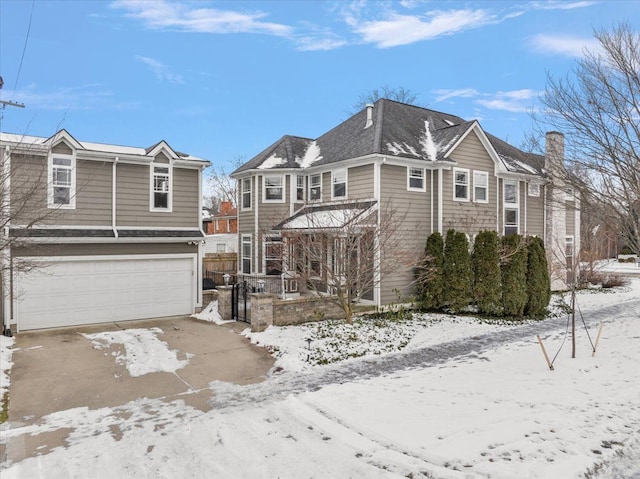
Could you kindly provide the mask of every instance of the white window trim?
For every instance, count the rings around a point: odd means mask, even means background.
[[[149,181],[150,185],[149,190],[149,212],[159,212],[172,213],[173,181],[173,168],[171,164],[165,163],[150,163],[150,177]],[[168,168],[168,190],[167,207],[165,208],[154,207],[154,183],[155,169],[156,167],[161,168]]]
[[[243,234],[241,237],[240,256],[240,260],[239,271],[244,274],[251,274],[253,271],[253,252],[252,235],[248,234]],[[249,272],[247,273],[244,272],[244,262],[245,258],[249,260]],[[244,252],[244,248],[245,244],[249,244],[249,255],[245,256]]]
[[[50,153],[48,159],[48,177],[47,204],[48,208],[63,209],[76,209],[76,158],[75,152],[70,155],[66,154]],[[71,171],[70,199],[68,204],[58,204],[54,203],[53,163],[53,158],[67,159],[71,161],[71,165],[68,167]],[[57,168],[60,165],[56,165]]]
[[[516,234],[520,234],[520,225],[521,221],[520,212],[520,182],[517,180],[504,179],[503,182],[503,234],[507,226],[514,226],[512,225],[506,225],[506,210],[516,210]],[[515,183],[516,189],[516,203],[510,203],[506,202],[506,187],[508,183],[511,184]]]
[[[240,178],[240,211],[251,211],[252,207],[253,197],[253,178],[251,177]],[[244,185],[246,180],[248,180],[249,188],[247,192],[249,196],[249,206],[247,207],[244,206],[244,193],[245,195]]]
[[[269,235],[264,235],[262,245],[262,273],[267,275],[267,246],[271,244],[281,244],[281,255],[280,259],[281,267],[281,271],[284,272],[285,270],[284,264],[285,244],[281,236],[268,234]]]
[[[294,202],[304,202],[306,198],[305,176],[303,175],[297,174],[296,176],[295,193]],[[298,192],[301,188],[302,192],[302,198],[298,200]],[[302,185],[300,188],[299,181],[300,180],[302,180]]]
[[[348,187],[348,171],[346,168],[342,168],[331,172],[331,200],[342,199],[346,199],[348,196],[347,185]],[[342,196],[335,196],[335,185],[341,183],[334,183],[335,179],[335,175],[339,172],[344,172],[344,186],[345,194]]]
[[[286,194],[285,190],[286,180],[285,176],[280,174],[266,174],[262,176],[262,203],[285,203]],[[281,182],[281,186],[279,187],[281,190],[281,199],[267,199],[266,196],[267,187],[266,184],[266,177],[276,177],[280,178]]]
[[[473,171],[473,201],[476,203],[485,203],[485,204],[489,202],[489,177],[488,172],[482,171]],[[481,176],[485,178],[485,184],[483,187],[485,190],[485,198],[484,200],[476,198],[476,176]]]
[[[408,166],[407,169],[407,190],[409,191],[426,192],[426,172],[425,168],[414,167]],[[413,170],[418,170],[422,172],[422,188],[411,187],[411,179],[416,177],[411,174]]]
[[[453,171],[453,193],[452,191],[454,201],[463,202],[470,202],[470,191],[472,186],[471,183],[471,175],[469,169],[461,168],[455,168],[454,166]],[[462,172],[466,173],[467,181],[466,188],[467,186],[467,193],[466,198],[458,197],[456,195],[456,176],[458,172]]]
[[[321,173],[316,173],[318,174],[313,174],[309,175],[308,190],[308,201],[311,202],[322,202],[323,192],[322,184],[323,180],[323,174]],[[312,178],[317,175],[320,179],[319,185],[317,186],[319,189],[319,198],[317,199],[312,199],[311,191],[313,186],[312,183]]]

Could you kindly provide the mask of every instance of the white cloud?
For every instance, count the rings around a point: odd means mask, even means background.
[[[536,100],[543,92],[529,89],[521,89],[510,91],[500,91],[490,95],[483,95],[485,98],[478,99],[477,103],[489,109],[506,111],[518,113],[530,112],[534,107]]]
[[[460,97],[466,97],[466,98],[478,96],[479,92],[475,89],[471,88],[466,88],[462,89],[453,89],[455,90],[447,89],[438,89],[433,91],[437,96],[434,100],[436,103],[444,101],[451,98]]]
[[[157,60],[152,58],[139,55],[136,55],[135,58],[143,63],[148,66],[150,70],[154,73],[159,80],[163,81],[167,81],[174,84],[180,84],[184,83],[184,79],[181,75],[174,73],[164,64]]]
[[[118,102],[114,100],[114,93],[109,90],[104,90],[100,84],[93,84],[71,87],[64,87],[51,91],[44,91],[39,89],[39,85],[35,84],[30,84],[26,88],[16,91],[14,97],[15,101],[23,103],[34,109],[53,110],[83,110],[98,109],[124,110],[136,108],[138,105],[134,103]]]
[[[598,3],[599,2],[593,1],[573,1],[573,2],[562,0],[548,0],[550,1],[538,2],[534,2],[532,5],[534,8],[548,10],[569,10],[588,7]]]
[[[574,57],[583,55],[585,48],[594,52],[598,47],[598,41],[594,38],[575,37],[566,35],[550,35],[540,34],[535,36],[531,40],[531,45],[539,52],[550,54],[556,54]]]
[[[189,4],[175,3],[164,0],[117,0],[111,3],[112,8],[127,10],[126,16],[140,20],[149,28],[158,29],[173,29],[190,32],[226,34],[231,33],[259,33],[280,36],[289,36],[293,31],[292,27],[281,24],[261,21],[268,14],[260,12],[248,13],[210,8],[196,8]]]
[[[372,43],[381,48],[385,48],[414,43],[420,41],[429,40],[496,22],[496,17],[483,9],[472,10],[467,9],[463,10],[432,11],[423,16],[415,15],[401,15],[393,12],[388,14],[386,20],[368,21],[354,25],[354,29],[366,43]],[[349,22],[354,23],[354,19],[350,17]]]

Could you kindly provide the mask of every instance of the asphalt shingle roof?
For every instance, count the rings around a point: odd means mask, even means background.
[[[367,109],[363,109],[315,140],[299,137],[285,136],[236,170],[234,174],[255,169],[301,168],[311,166],[321,166],[373,154],[380,154],[426,161],[443,161],[448,151],[475,123],[457,116],[387,99],[380,99],[374,104],[372,112],[373,124],[366,129]],[[543,175],[544,157],[527,153],[485,132],[488,139],[509,172]]]

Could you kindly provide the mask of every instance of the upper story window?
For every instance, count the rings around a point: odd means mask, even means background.
[[[284,202],[284,177],[281,175],[265,175],[263,178],[263,202]]]
[[[573,187],[566,187],[564,191],[565,195],[565,201],[574,201],[575,199],[575,191]]]
[[[408,167],[408,182],[407,186],[408,190],[421,191],[426,191],[425,174],[424,168],[420,168]]]
[[[250,210],[251,208],[252,180],[250,176],[249,178],[243,178],[241,181],[241,210]]]
[[[528,183],[528,196],[535,197],[539,197],[540,195],[540,184],[538,183],[537,183],[532,182]]]
[[[461,201],[469,201],[469,177],[470,173],[468,169],[455,168],[453,169],[454,179],[454,200]]]
[[[315,174],[310,176],[309,187],[309,201],[320,201],[322,196],[322,174]]]
[[[305,177],[302,175],[297,175],[296,178],[296,200],[299,201],[304,201],[305,185]]]
[[[171,209],[171,166],[159,166],[151,165],[152,177],[151,210],[170,211]]]
[[[474,202],[483,203],[488,203],[488,173],[486,172],[474,171]]]
[[[342,198],[346,197],[346,188],[347,184],[346,181],[347,174],[346,169],[340,169],[332,172],[332,199],[338,198]]]
[[[61,155],[55,154],[49,158],[49,177],[48,206],[52,208],[75,209],[75,157],[71,155]]]
[[[503,186],[504,204],[504,235],[517,234],[519,230],[519,207],[518,180],[504,180]]]

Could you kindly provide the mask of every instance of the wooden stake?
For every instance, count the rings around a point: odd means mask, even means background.
[[[596,351],[598,344],[603,328],[603,324],[601,321],[599,329],[593,349],[592,356],[592,357],[595,356]]]
[[[542,351],[550,370],[554,371],[554,368],[552,364],[549,359],[549,358],[545,349],[542,341],[539,335],[537,335],[537,338],[541,347]]]

